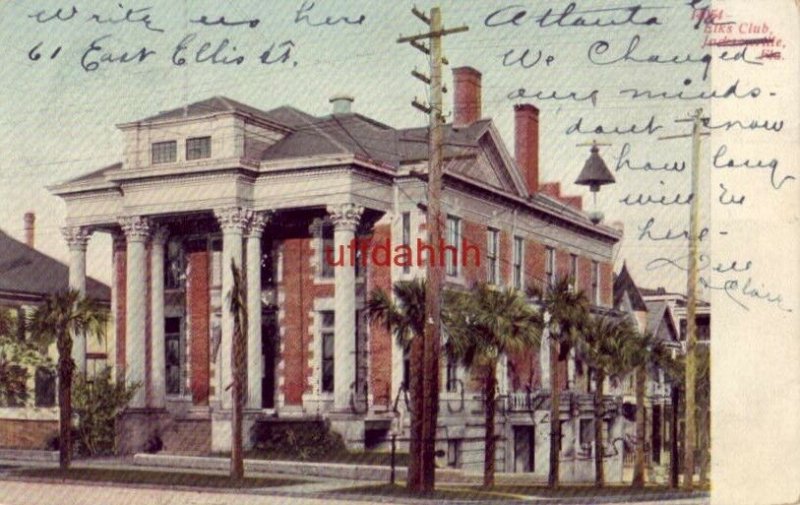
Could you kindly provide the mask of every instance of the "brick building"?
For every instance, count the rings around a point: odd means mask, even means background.
[[[219,96],[118,126],[124,137],[123,161],[50,188],[67,203],[67,228],[81,234],[108,233],[114,236],[113,310],[116,316],[116,363],[128,379],[145,384],[125,415],[125,450],[138,450],[153,433],[163,438],[167,450],[224,450],[229,448],[232,319],[223,304],[231,285],[230,261],[244,266],[249,313],[246,426],[258,420],[327,419],[352,447],[370,447],[383,442],[394,427],[407,436],[408,417],[401,401],[398,415],[392,408],[403,388],[406,362],[402,349],[381,323],[368,323],[363,310],[369,291],[423,274],[423,265],[356,261],[333,266],[323,258],[331,247],[335,257],[356,237],[371,244],[413,245],[425,237],[425,174],[427,170],[427,128],[397,129],[352,111],[352,97],[332,97],[333,113],[319,118],[288,106],[265,111]],[[581,208],[581,198],[562,195],[559,184],[539,182],[539,112],[532,104],[515,105],[514,156],[509,152],[491,119],[481,117],[481,73],[465,67],[454,70],[454,123],[446,125],[443,205],[448,243],[458,253],[470,249],[474,255],[447,267],[447,283],[464,286],[483,280],[522,289],[561,274],[572,275],[597,308],[612,306],[612,249],[622,234],[606,226],[593,224]],[[533,348],[524,356],[509,357],[502,371],[499,469],[546,474],[549,441],[539,351]],[[446,455],[441,464],[476,469],[481,466],[483,427],[478,398],[456,365],[443,363],[440,448]],[[581,450],[577,423],[571,443],[564,443],[564,459],[592,461]],[[577,397],[564,403],[564,421],[572,426],[573,413],[592,417]],[[82,272],[86,257],[75,252],[72,267]],[[564,385],[573,375],[563,370]]]

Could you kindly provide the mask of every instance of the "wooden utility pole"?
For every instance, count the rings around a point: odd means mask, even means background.
[[[691,119],[693,125],[691,135],[680,135],[660,138],[668,139],[692,137],[691,182],[691,192],[689,234],[688,238],[689,244],[687,275],[687,305],[686,312],[687,324],[685,374],[685,412],[684,451],[684,489],[692,491],[693,487],[693,481],[695,461],[694,455],[696,432],[696,404],[695,400],[696,368],[696,347],[697,343],[696,326],[696,311],[698,264],[699,221],[699,177],[700,137],[709,134],[700,132],[703,125],[702,109],[697,109]]]
[[[441,208],[443,153],[443,127],[444,123],[443,104],[442,65],[447,62],[442,55],[442,40],[443,36],[468,30],[466,26],[450,29],[443,28],[440,8],[434,6],[428,16],[414,7],[411,13],[431,28],[428,33],[399,38],[398,43],[408,43],[430,57],[430,78],[413,70],[412,75],[430,86],[430,104],[426,105],[414,100],[411,105],[429,115],[430,121],[429,144],[429,166],[427,196],[427,227],[428,243],[437,253],[429,259],[426,272],[425,315],[425,330],[422,342],[412,342],[411,361],[413,368],[415,355],[422,355],[421,380],[417,379],[412,386],[412,419],[411,442],[408,489],[425,492],[432,491],[435,486],[435,445],[438,413],[439,383],[439,366],[438,357],[441,346],[441,297],[443,281],[443,222]],[[430,48],[418,41],[430,39]],[[412,368],[412,377],[416,371]]]

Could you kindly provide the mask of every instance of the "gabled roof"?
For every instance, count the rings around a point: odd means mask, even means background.
[[[44,297],[68,289],[69,270],[67,266],[51,257],[40,252],[17,240],[0,230],[0,292],[7,294],[15,294]],[[86,283],[87,295],[100,301],[109,302],[111,297],[110,287],[92,278],[87,277]]]
[[[622,303],[624,295],[627,294],[630,300],[633,310],[638,311],[647,311],[648,309],[638,288],[632,278],[625,264],[624,263],[621,272],[615,277],[613,288],[613,303],[616,308]]]
[[[105,174],[110,171],[117,170],[122,168],[122,162],[118,162],[111,165],[106,166],[81,175],[75,178],[71,179],[59,184],[87,183],[98,182],[105,182]]]
[[[647,309],[647,323],[646,330],[657,338],[662,338],[662,336],[666,336],[664,332],[668,332],[669,340],[677,342],[679,338],[679,333],[676,327],[669,305],[666,301],[645,301]]]

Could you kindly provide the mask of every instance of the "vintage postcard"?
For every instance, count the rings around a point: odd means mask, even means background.
[[[800,504],[800,305],[800,184],[798,180],[798,3],[793,0],[437,0],[192,0],[2,0],[0,12],[0,504],[254,503],[447,502]]]

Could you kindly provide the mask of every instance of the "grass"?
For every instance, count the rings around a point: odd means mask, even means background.
[[[320,454],[316,454],[312,453],[306,456],[303,455],[302,451],[293,453],[285,452],[261,450],[256,449],[246,452],[245,457],[249,459],[286,461],[320,462],[333,463],[355,464],[375,466],[391,466],[391,454],[387,452],[370,451],[356,452],[352,452],[344,450],[330,451]],[[409,457],[407,453],[397,453],[395,463],[396,467],[403,467],[407,466]],[[215,456],[229,457],[229,454],[215,454]]]
[[[46,479],[76,481],[101,482],[123,484],[139,484],[165,486],[186,486],[203,488],[226,489],[275,487],[302,483],[302,480],[273,478],[247,477],[241,480],[234,480],[227,476],[201,473],[153,471],[140,470],[71,468],[66,470],[62,470],[58,468],[27,468],[12,473],[16,476]]]
[[[428,499],[438,501],[492,499],[494,501],[529,499],[533,497],[554,498],[631,497],[652,498],[669,493],[686,494],[687,497],[692,495],[683,491],[670,489],[665,486],[650,486],[640,489],[633,489],[628,486],[619,485],[609,486],[599,489],[589,486],[566,485],[554,490],[542,485],[497,485],[488,490],[478,486],[454,486],[440,485],[434,492],[425,494],[410,493],[403,485],[380,484],[360,486],[347,489],[337,490],[335,494],[352,494],[368,496],[402,497]]]

